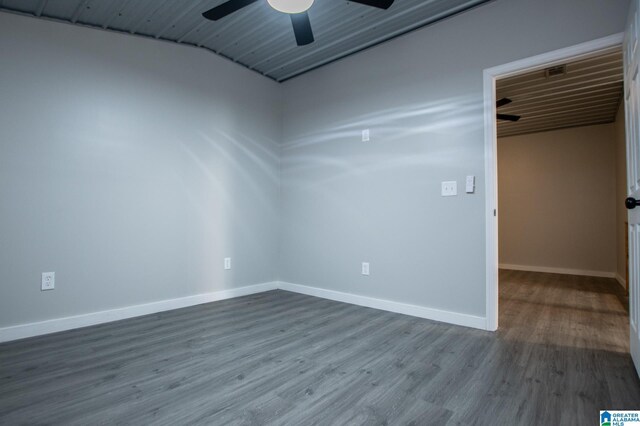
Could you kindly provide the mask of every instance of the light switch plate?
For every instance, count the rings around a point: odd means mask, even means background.
[[[43,274],[42,272],[41,283],[41,290],[44,291],[51,290],[55,289],[55,272],[44,272]]]
[[[369,262],[362,262],[362,275],[369,276],[370,274],[370,266]]]
[[[224,258],[224,269],[226,270],[230,270],[231,268],[231,258],[227,257],[228,258]]]
[[[474,193],[475,191],[475,176],[471,175],[470,175],[466,177],[466,193]]]
[[[368,129],[366,129],[362,131],[362,140],[363,142],[367,142],[370,141],[370,130]]]
[[[441,195],[444,196],[456,196],[457,194],[457,181],[443,181],[442,184]]]

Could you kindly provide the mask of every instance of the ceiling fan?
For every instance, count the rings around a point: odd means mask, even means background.
[[[499,120],[509,121],[513,122],[517,122],[521,117],[522,116],[516,115],[502,114],[498,113],[496,117]],[[507,98],[500,98],[496,103],[496,108],[500,108],[501,107],[509,104],[513,102],[511,99]]]
[[[307,12],[315,0],[267,0],[268,4],[277,11],[291,15],[290,16],[297,44],[299,46],[307,45],[314,41],[314,37]],[[249,5],[264,0],[230,0],[222,4],[207,11],[202,14],[206,19],[216,21],[229,15]],[[382,9],[388,9],[394,2],[394,0],[348,0],[353,2]]]

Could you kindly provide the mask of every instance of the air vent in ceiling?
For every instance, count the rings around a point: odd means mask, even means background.
[[[551,78],[559,76],[566,75],[566,65],[564,64],[545,69],[545,77],[547,78]]]

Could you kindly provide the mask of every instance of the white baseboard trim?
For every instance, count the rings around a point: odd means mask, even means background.
[[[625,289],[626,289],[626,279],[621,276],[620,274],[616,273],[615,274],[615,278],[621,286]]]
[[[561,274],[568,275],[589,276],[593,277],[616,278],[616,272],[595,271],[552,267],[533,266],[525,265],[503,264],[498,264],[500,269],[523,271],[537,272]]]
[[[486,319],[482,317],[430,308],[358,295],[285,282],[279,282],[279,289],[342,302],[418,317],[468,327],[485,330],[487,329]]]
[[[468,327],[487,330],[486,318],[481,317],[369,297],[285,282],[278,282],[274,281],[260,284],[179,298],[166,300],[73,316],[0,328],[0,343],[95,325],[166,311],[248,295],[268,291],[279,289],[352,304]]]
[[[197,305],[227,299],[263,292],[278,289],[278,281],[259,284],[225,290],[173,299],[164,300],[150,303],[68,317],[61,318],[0,328],[0,342],[4,342],[63,331],[130,318],[150,314]]]

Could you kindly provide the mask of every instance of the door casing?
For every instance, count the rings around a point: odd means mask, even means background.
[[[486,329],[492,331],[498,330],[498,214],[497,135],[497,130],[495,117],[496,111],[496,80],[529,71],[542,69],[563,63],[588,57],[610,48],[623,45],[624,33],[619,33],[613,35],[561,49],[538,55],[484,70],[485,170],[485,200],[486,246]]]

